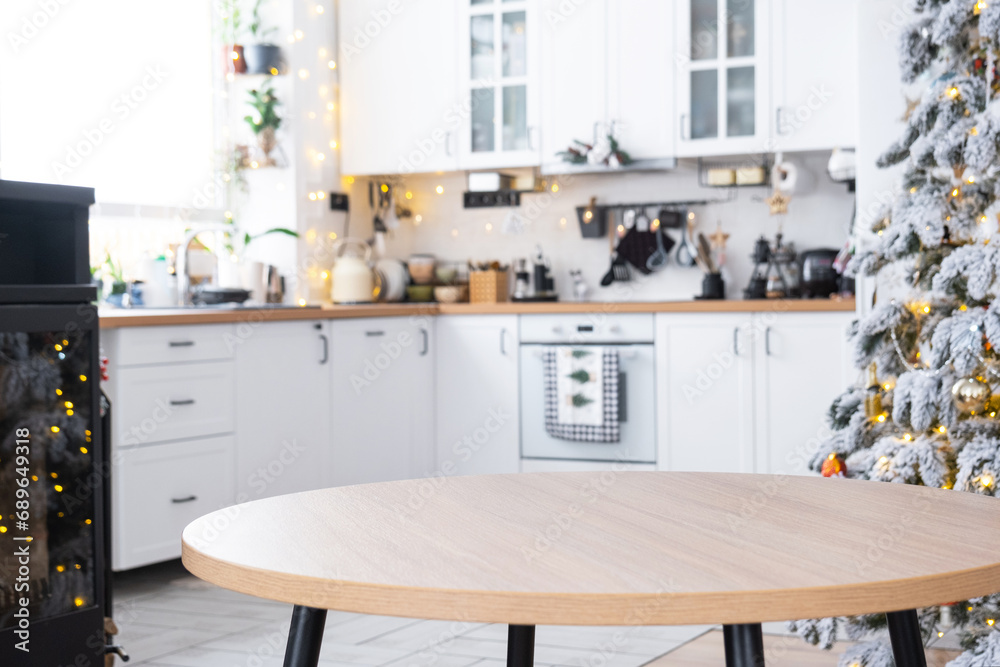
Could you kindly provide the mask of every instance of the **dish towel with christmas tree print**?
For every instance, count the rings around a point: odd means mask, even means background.
[[[619,401],[619,356],[617,348],[596,346],[580,347],[559,346],[545,349],[544,366],[546,431],[551,437],[574,441],[616,443],[620,441]]]

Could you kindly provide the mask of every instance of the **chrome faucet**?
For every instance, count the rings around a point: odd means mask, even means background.
[[[178,305],[184,306],[192,304],[192,293],[190,283],[188,252],[190,244],[199,234],[206,232],[221,233],[233,231],[233,226],[225,223],[209,223],[193,228],[186,233],[182,243],[177,250],[176,269],[178,300]],[[220,245],[216,244],[215,253],[218,261]]]

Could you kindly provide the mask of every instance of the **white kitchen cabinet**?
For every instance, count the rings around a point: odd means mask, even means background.
[[[543,65],[542,72],[543,89],[547,92],[543,99],[542,161],[546,172],[561,171],[560,167],[564,164],[557,154],[571,146],[575,139],[589,143],[594,139],[595,126],[608,120],[608,69],[609,65],[607,28],[608,0],[593,0],[583,3],[565,3],[561,0],[543,0],[543,16],[557,19],[543,21],[541,32]]]
[[[785,313],[776,302],[774,311],[745,314],[662,314],[657,316],[658,387],[660,396],[659,439],[661,469],[693,471],[809,474],[807,462],[827,431],[826,413],[831,403],[854,379],[849,369],[850,352],[847,334],[854,312],[810,313]]]
[[[774,151],[802,151],[856,146],[858,121],[858,0],[773,0],[774,59],[773,63]]]
[[[344,485],[422,477],[433,472],[434,382],[433,318],[419,316],[412,318],[370,318],[334,321],[332,325],[331,352],[332,399],[330,404],[334,444],[330,474],[332,485]]]
[[[675,4],[678,64],[677,94],[679,137],[677,154],[681,157],[757,153],[767,152],[771,133],[770,34],[771,0],[677,0]]]
[[[658,461],[661,469],[677,471],[721,472],[754,472],[753,431],[753,347],[751,339],[751,317],[747,314],[660,314],[656,320],[657,381],[659,401]]]
[[[540,123],[540,82],[539,0],[454,0],[457,4],[459,42],[453,56],[459,64],[459,93],[462,109],[462,128],[459,133],[459,161],[461,169],[496,168],[536,166],[540,163],[539,127]],[[433,32],[435,40],[441,30]]]
[[[671,4],[655,0],[636,0],[632,2],[594,0],[584,3],[569,3],[562,0],[543,0],[542,47],[543,56],[542,79],[543,98],[542,155],[544,170],[550,174],[574,170],[555,155],[572,145],[573,140],[593,142],[598,131],[607,132],[613,130],[622,148],[636,160],[672,159],[676,151],[673,118],[674,71]]]
[[[855,378],[849,373],[844,360],[851,358],[847,333],[854,313],[760,313],[755,316],[755,386],[756,471],[764,473],[809,474],[808,463],[813,453],[829,431],[827,420],[827,411],[832,402]]]
[[[436,470],[446,475],[510,473],[518,472],[520,455],[518,390],[518,316],[459,316],[437,317],[435,336],[439,353],[436,360]]]
[[[232,474],[234,449],[233,437],[230,435],[184,442],[122,449],[113,454],[112,541],[112,561],[114,570],[125,570],[179,557],[181,553],[181,533],[186,525],[200,516],[233,504],[235,500]]]
[[[340,47],[336,61],[340,79],[339,105],[341,144],[340,153],[342,173],[352,175],[390,174],[457,170],[459,134],[467,122],[461,103],[457,63],[459,26],[454,4],[447,1],[392,0],[386,3],[373,3],[366,0],[341,0],[337,3]]]
[[[577,461],[538,459],[522,459],[520,472],[527,473],[578,472],[611,472],[640,471],[647,472],[656,471],[656,464],[651,464],[628,462]]]
[[[331,346],[328,322],[312,321],[245,323],[236,326],[235,342],[237,446],[236,453],[236,489],[241,502],[325,487],[328,482],[324,474],[329,468],[332,451],[330,413],[331,381],[330,371]]]

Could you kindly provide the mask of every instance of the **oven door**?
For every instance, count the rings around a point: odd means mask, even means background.
[[[545,428],[544,353],[549,345],[525,344],[520,347],[521,375],[521,458],[588,461],[616,461],[646,463],[656,463],[656,399],[654,346],[650,344],[618,345],[620,354],[620,443],[579,442],[554,438],[547,433]]]

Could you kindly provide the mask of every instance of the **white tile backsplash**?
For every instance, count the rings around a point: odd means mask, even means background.
[[[531,257],[539,243],[552,260],[557,287],[563,300],[571,299],[570,269],[580,268],[592,290],[592,300],[633,301],[687,299],[700,292],[701,270],[678,267],[672,255],[667,269],[651,276],[639,276],[632,282],[600,289],[599,282],[609,265],[608,239],[581,239],[574,208],[584,205],[595,195],[599,204],[727,198],[727,190],[698,187],[697,162],[684,160],[671,172],[588,175],[549,178],[560,186],[558,192],[523,194],[520,213],[531,220],[525,234],[507,237],[499,232],[508,209],[463,209],[466,173],[424,174],[406,177],[398,191],[401,201],[422,217],[422,221],[404,220],[400,229],[387,240],[388,255],[405,259],[411,252],[429,252],[444,260],[495,259],[508,263],[513,257]],[[827,152],[785,156],[799,167],[798,191],[793,195],[788,214],[782,221],[786,241],[793,241],[798,251],[824,247],[839,249],[847,239],[855,199],[844,184],[831,182],[826,172]],[[737,189],[734,201],[695,207],[699,230],[710,235],[719,221],[730,236],[728,247],[729,298],[740,298],[753,268],[750,256],[754,242],[762,233],[772,239],[779,227],[779,218],[770,216],[768,206],[761,200],[771,192],[760,187]],[[367,180],[359,177],[348,189],[351,195],[350,236],[371,237],[371,224]],[[406,190],[413,192],[413,200],[401,199]],[[679,229],[667,232],[679,242]],[[434,191],[439,184],[445,189],[442,195]]]

